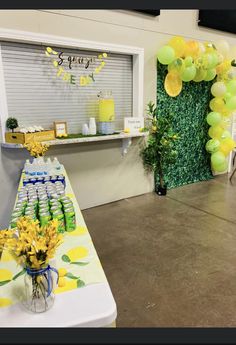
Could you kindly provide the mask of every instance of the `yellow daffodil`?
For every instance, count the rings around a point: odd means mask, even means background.
[[[24,147],[29,151],[30,155],[37,158],[37,157],[44,156],[49,147],[49,145],[47,144],[43,144],[40,142],[35,142],[34,141],[24,144]]]
[[[58,225],[58,221],[56,220],[51,221],[48,225],[42,228],[39,225],[38,221],[34,221],[28,217],[21,217],[17,223],[17,234],[12,230],[4,230],[0,231],[0,248],[4,246],[5,247],[13,252],[16,259],[18,263],[32,268],[37,269],[48,264],[49,259],[53,258],[55,254],[57,248],[62,242],[62,234],[57,233]]]

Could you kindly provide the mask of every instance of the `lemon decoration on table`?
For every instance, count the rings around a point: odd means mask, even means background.
[[[130,133],[130,129],[129,128],[125,128],[124,131],[124,133]]]
[[[60,268],[59,267],[58,272],[59,277],[64,277],[66,275],[67,271],[65,268]]]
[[[178,96],[180,93],[182,89],[182,81],[179,74],[175,71],[171,71],[166,75],[164,85],[166,91],[169,96],[174,97]]]
[[[0,308],[5,307],[6,307],[12,304],[12,300],[8,298],[0,298]]]
[[[82,247],[76,247],[69,250],[68,250],[66,254],[62,255],[61,260],[69,264],[81,266],[85,266],[85,265],[89,264],[89,262],[79,261],[77,261],[88,256],[88,249],[84,247],[80,246]]]
[[[75,261],[85,257],[88,255],[88,249],[84,247],[80,246],[82,247],[76,247],[71,249],[66,253],[68,257],[69,257],[71,261]]]
[[[58,287],[54,290],[54,294],[55,292],[56,294],[72,290],[77,288],[77,281],[75,280],[67,280],[63,277],[64,278],[59,278]]]
[[[64,277],[60,277],[58,281],[58,287],[65,287],[66,285],[66,279]]]

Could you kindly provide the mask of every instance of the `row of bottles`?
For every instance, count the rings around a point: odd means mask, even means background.
[[[24,169],[26,176],[36,176],[34,175],[43,176],[52,176],[61,174],[62,169],[62,165],[61,165],[56,157],[52,160],[48,157],[45,161],[43,157],[38,157],[40,158],[34,158],[32,162],[31,163],[29,159],[26,160],[25,166],[24,164]]]

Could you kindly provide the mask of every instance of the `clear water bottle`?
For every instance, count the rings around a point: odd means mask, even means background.
[[[29,176],[30,174],[30,164],[31,166],[29,159],[27,159],[24,165],[24,169],[26,176]]]
[[[61,165],[56,157],[55,156],[52,162],[53,174],[56,175],[60,174],[62,169],[61,170]]]
[[[48,177],[50,175],[53,175],[52,170],[52,163],[50,158],[49,156],[46,160],[45,165],[45,169],[47,173]]]

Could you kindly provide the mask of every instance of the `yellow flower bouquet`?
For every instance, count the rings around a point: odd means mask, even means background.
[[[24,146],[29,152],[32,157],[38,158],[44,156],[49,147],[49,145],[47,144],[43,144],[40,142],[35,142],[34,141],[24,144]]]
[[[25,273],[25,306],[33,312],[40,312],[45,311],[53,305],[54,299],[53,288],[54,290],[54,281],[52,276],[52,272],[56,273],[58,278],[58,273],[56,269],[50,266],[49,262],[54,256],[57,248],[62,242],[62,235],[58,233],[58,220],[51,220],[46,226],[40,228],[38,220],[35,221],[28,217],[22,217],[18,220],[16,229],[4,230],[0,230],[0,249],[9,250],[18,263],[24,269],[17,275],[19,276]]]

